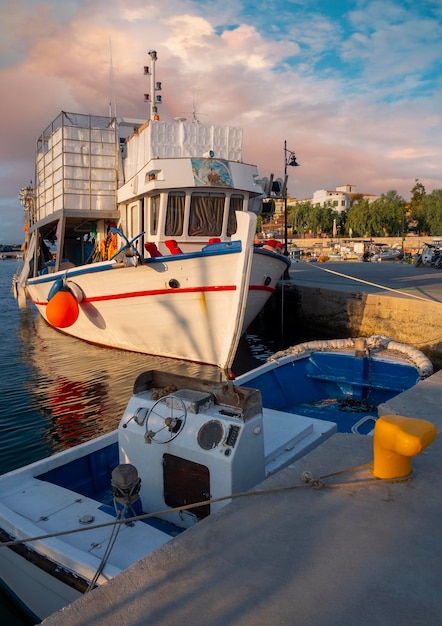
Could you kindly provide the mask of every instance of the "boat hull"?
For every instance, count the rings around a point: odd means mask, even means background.
[[[0,578],[7,592],[35,624],[45,616],[57,611],[83,595],[81,592],[62,582],[42,569],[11,550],[4,549],[0,561]]]
[[[242,333],[245,332],[250,325],[266,304],[270,297],[275,291],[277,283],[290,266],[290,262],[287,258],[279,254],[268,252],[259,248],[255,248],[253,256],[250,281],[243,324]]]
[[[240,336],[260,311],[275,290],[277,282],[287,266],[285,258],[275,254],[257,251],[248,243],[253,235],[252,222],[244,212],[240,217],[244,223],[245,236],[236,242],[207,247],[206,251],[150,259],[136,266],[112,262],[102,262],[29,279],[26,286],[27,294],[45,320],[51,323],[47,307],[55,282],[65,279],[81,293],[78,317],[72,325],[59,329],[72,336],[99,345],[131,351],[215,365],[223,369],[230,369]]]

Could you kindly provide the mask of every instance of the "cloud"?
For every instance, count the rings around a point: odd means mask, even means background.
[[[157,78],[163,85],[162,119],[195,114],[204,122],[244,126],[244,160],[258,164],[261,174],[281,176],[284,168],[283,142],[295,151],[301,167],[289,172],[289,192],[301,199],[313,196],[314,190],[352,182],[361,192],[379,194],[394,188],[406,198],[418,176],[429,191],[442,187],[440,172],[442,124],[440,109],[442,45],[439,34],[442,11],[440,3],[356,0],[337,0],[333,3],[269,0],[259,4],[233,0],[165,0],[159,3],[148,0],[73,0],[67,1],[3,0],[0,33],[2,104],[0,155],[0,221],[11,220],[11,239],[20,237],[22,221],[16,194],[33,176],[34,140],[61,110],[107,115],[111,103],[119,115],[141,118],[149,115],[142,95],[150,89],[142,68],[149,63],[148,50],[158,51]]]

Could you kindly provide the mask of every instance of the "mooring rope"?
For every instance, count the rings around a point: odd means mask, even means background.
[[[435,302],[441,304],[439,301],[426,297],[419,296],[411,293],[372,282],[359,278],[344,274],[340,272],[323,267],[318,266],[314,265],[315,269],[327,272],[341,277],[384,290],[393,292],[394,293],[404,295],[408,297],[420,300],[427,302]]]
[[[367,478],[341,483],[326,483],[324,479],[373,467],[373,462],[323,475],[315,478],[310,472],[306,471],[301,475],[302,484],[294,484],[285,486],[238,493],[185,505],[123,519],[117,519],[99,524],[85,526],[78,528],[46,534],[18,540],[13,540],[0,543],[0,547],[11,547],[16,545],[54,538],[65,535],[92,530],[144,520],[155,517],[163,516],[171,513],[189,510],[225,501],[248,497],[270,495],[298,489],[309,488],[317,489],[328,488],[332,489],[358,486],[370,483],[376,484],[408,482],[414,475],[411,475],[403,478],[385,479],[380,480],[374,476]]]

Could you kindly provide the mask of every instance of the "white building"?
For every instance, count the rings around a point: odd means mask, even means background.
[[[345,185],[339,186],[334,190],[319,190],[314,192],[312,202],[313,206],[319,206],[330,205],[334,211],[341,212],[350,208],[353,197],[357,194],[355,185],[347,184]],[[361,194],[363,199],[367,199],[371,203],[379,197],[372,194]]]

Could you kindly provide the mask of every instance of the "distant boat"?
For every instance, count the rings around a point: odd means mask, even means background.
[[[148,121],[62,112],[44,131],[37,141],[36,164],[36,188],[27,187],[20,192],[27,220],[26,256],[22,270],[14,279],[13,291],[22,307],[27,297],[49,324],[67,334],[92,343],[120,349],[216,365],[225,371],[231,367],[240,337],[268,300],[290,262],[277,248],[265,249],[254,245],[257,218],[265,193],[265,183],[259,178],[257,168],[241,160],[242,131],[238,128],[207,125],[181,118],[162,122],[158,115],[161,84],[155,81],[156,52],[151,51],[151,68],[144,68],[151,81],[151,116]]]
[[[375,262],[387,261],[391,261],[399,259],[403,254],[402,250],[393,246],[389,246],[385,244],[379,243],[375,243],[369,245],[367,250],[364,256],[364,260]]]

